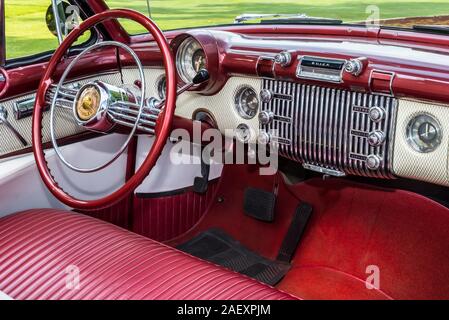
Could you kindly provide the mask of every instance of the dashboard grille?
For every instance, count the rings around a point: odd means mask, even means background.
[[[263,88],[269,90],[274,98],[269,102],[263,103],[262,110],[273,112],[274,117],[270,124],[261,127],[261,129],[271,132],[273,140],[278,141],[280,154],[292,160],[319,167],[343,172],[347,174],[384,178],[393,178],[391,171],[391,152],[394,133],[394,124],[397,102],[393,97],[348,91],[318,86],[306,85],[268,79],[264,79]],[[385,142],[379,146],[371,146],[368,142],[368,134],[374,131],[382,131],[386,136]],[[385,110],[385,118],[378,122],[372,121],[369,116],[369,109],[375,105]],[[375,170],[369,170],[366,164],[369,155],[378,157],[381,161],[380,167]]]

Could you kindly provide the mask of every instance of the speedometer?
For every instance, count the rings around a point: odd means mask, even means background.
[[[188,83],[192,82],[193,78],[194,78],[200,69],[206,68],[206,56],[204,51],[199,43],[194,38],[190,37],[182,42],[177,51],[176,58],[177,67],[178,73],[183,82]]]

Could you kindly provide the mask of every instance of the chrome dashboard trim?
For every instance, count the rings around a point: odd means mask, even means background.
[[[340,171],[346,174],[382,178],[394,178],[391,168],[392,148],[394,137],[394,128],[396,119],[397,101],[391,97],[349,91],[322,86],[299,84],[291,82],[268,79],[263,79],[263,88],[273,92],[273,101],[262,103],[261,111],[273,112],[275,116],[269,125],[260,125],[261,130],[274,132],[273,137],[279,144],[279,151],[281,155],[295,161],[332,170]],[[370,121],[368,109],[376,105],[382,106],[386,111],[385,119],[379,122]],[[387,136],[385,142],[378,146],[370,146],[367,140],[370,132],[381,131]],[[366,164],[368,156],[379,156],[382,164],[378,170],[369,169]],[[276,93],[294,96],[292,100],[276,99]]]
[[[296,71],[296,77],[300,79],[312,80],[333,83],[339,83],[337,84],[343,83],[343,74],[345,70],[344,66],[347,62],[347,60],[322,57],[316,56],[303,55],[298,57],[298,65]],[[322,59],[332,61],[343,64],[343,65],[338,75],[328,75],[324,73],[319,73],[304,71],[305,68],[302,64],[305,58],[318,59]],[[332,70],[321,67],[317,67],[317,69],[322,69],[323,71],[328,70]]]

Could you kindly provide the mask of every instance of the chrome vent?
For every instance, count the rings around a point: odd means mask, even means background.
[[[279,150],[281,155],[309,166],[315,166],[332,170],[340,171],[346,174],[385,178],[393,178],[391,170],[392,143],[397,100],[388,96],[354,92],[318,86],[306,85],[267,79],[263,80],[263,89],[270,91],[272,99],[263,103],[262,110],[273,112],[274,116],[272,121],[266,125],[261,125],[261,129],[272,133],[272,139],[279,143]],[[380,132],[385,135],[385,141],[378,146],[374,146],[368,143],[368,136],[375,131]],[[373,121],[369,114],[372,107],[379,107],[385,111],[382,120]],[[367,164],[372,157],[380,160],[378,166],[374,168]]]

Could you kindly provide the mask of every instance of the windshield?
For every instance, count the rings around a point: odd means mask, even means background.
[[[366,1],[354,0],[220,0],[208,1],[204,0],[149,0],[151,16],[163,30],[227,24],[232,24],[237,16],[244,14],[304,14],[310,17],[316,17],[338,19],[345,23],[370,24],[394,27],[411,27],[415,25],[444,25],[449,26],[449,0],[370,0]],[[147,0],[105,0],[110,8],[127,8],[134,9],[148,15]],[[126,29],[132,34],[144,32],[141,27],[129,22],[124,22]],[[246,21],[243,23],[258,23],[260,19]]]

